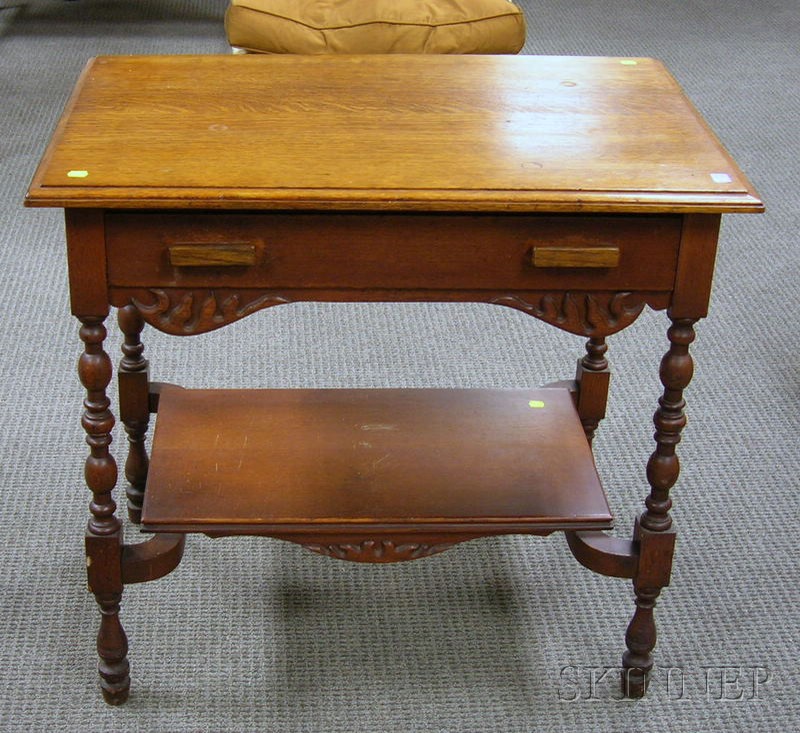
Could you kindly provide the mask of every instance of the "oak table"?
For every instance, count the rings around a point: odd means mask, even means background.
[[[577,561],[598,573],[632,579],[636,602],[623,657],[623,690],[632,698],[644,695],[656,637],[652,607],[669,580],[675,536],[669,492],[680,472],[675,450],[685,422],[683,392],[692,377],[693,324],[707,313],[721,213],[763,211],[752,188],[659,61],[641,58],[383,56],[355,57],[100,57],[88,63],[28,191],[26,205],[65,208],[71,311],[81,321],[79,375],[86,390],[83,421],[90,450],[84,473],[93,495],[85,541],[89,584],[102,612],[97,644],[102,693],[109,704],[124,703],[130,686],[126,637],[118,617],[123,587],[164,576],[180,563],[186,534],[274,536],[344,561],[385,562],[417,559],[479,537],[511,533],[543,535],[562,530]],[[509,306],[588,339],[574,379],[536,390],[386,389],[364,390],[188,390],[151,381],[140,336],[145,324],[180,337],[219,328],[269,306],[297,301],[471,301]],[[609,383],[606,337],[632,324],[646,305],[669,314],[668,349],[659,368],[664,390],[655,413],[655,449],[647,466],[648,495],[630,540],[613,537],[611,513],[592,459],[591,439],[605,412]],[[114,422],[106,392],[113,370],[104,346],[109,306],[116,306],[124,341],[118,372],[120,417],[129,440],[125,469],[129,519],[154,535],[142,544],[126,544],[112,495],[118,468],[109,450]],[[157,413],[150,457],[144,441],[152,413]]]

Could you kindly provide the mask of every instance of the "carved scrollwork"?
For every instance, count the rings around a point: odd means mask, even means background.
[[[495,298],[490,302],[520,310],[548,323],[575,334],[586,336],[605,336],[624,329],[634,321],[641,313],[647,300],[645,295],[626,292],[574,292],[566,291],[537,294],[538,300],[530,302],[517,295],[506,295]]]
[[[305,548],[317,553],[342,560],[371,563],[409,561],[439,553],[449,549],[454,543],[433,544],[415,543],[396,543],[390,540],[369,539],[356,543],[324,544],[302,544]]]
[[[142,298],[135,296],[130,299],[140,312],[145,321],[159,330],[174,335],[192,335],[206,332],[219,328],[269,306],[292,302],[283,296],[270,292],[247,290],[225,294],[218,291],[206,289],[151,289],[143,292]]]

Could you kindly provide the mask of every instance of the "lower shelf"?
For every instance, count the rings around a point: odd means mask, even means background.
[[[303,535],[368,537],[396,531],[399,536],[443,532],[473,536],[511,532],[544,533],[555,530],[610,529],[613,519],[569,391],[557,388],[530,390],[398,389],[337,390],[187,390],[169,386],[160,395],[142,521],[145,530],[221,534]]]

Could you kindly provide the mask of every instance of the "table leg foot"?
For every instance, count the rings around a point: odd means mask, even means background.
[[[101,688],[104,701],[108,704],[114,706],[122,705],[128,700],[129,694],[129,689],[127,688],[118,692],[111,692],[105,688]]]
[[[130,686],[129,663],[127,659],[128,645],[127,638],[119,619],[121,593],[111,593],[107,594],[95,594],[101,613],[101,622],[97,640],[97,649],[99,657],[98,669],[102,694],[105,702],[111,705],[121,705],[128,699]]]
[[[635,587],[636,610],[627,630],[625,638],[627,649],[622,658],[622,691],[625,696],[631,698],[640,698],[644,696],[647,689],[649,674],[653,666],[653,658],[651,653],[656,644],[656,629],[653,611],[661,588],[649,589]]]
[[[645,697],[648,685],[649,678],[649,674],[644,674],[635,669],[623,669],[621,673],[621,685],[622,693],[626,698],[633,699],[640,699]]]

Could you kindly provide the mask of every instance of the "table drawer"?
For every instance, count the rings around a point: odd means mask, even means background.
[[[680,216],[604,216],[416,214],[338,214],[140,213],[112,212],[105,217],[109,283],[114,287],[215,287],[297,289],[526,290],[549,289],[591,289],[669,291],[673,285],[681,225]]]

